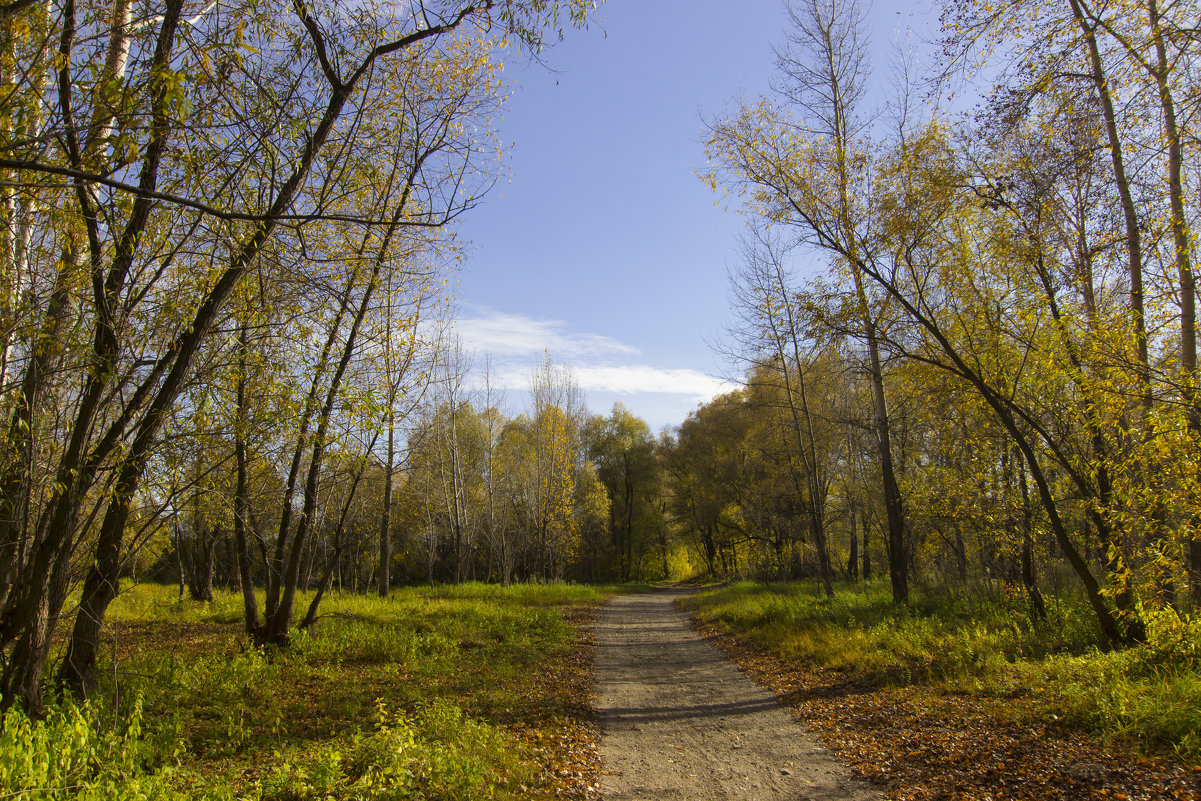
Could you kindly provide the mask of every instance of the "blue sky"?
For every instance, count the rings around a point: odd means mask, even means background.
[[[513,413],[520,410],[530,373],[546,352],[572,370],[591,412],[605,413],[620,400],[653,429],[679,424],[695,406],[728,389],[734,368],[713,349],[731,320],[725,270],[736,261],[743,218],[696,177],[706,164],[703,150],[704,122],[768,91],[773,71],[772,45],[781,41],[785,17],[782,0],[609,0],[601,5],[598,21],[585,31],[572,31],[546,55],[547,65],[508,65],[503,76],[512,93],[499,130],[508,149],[511,184],[503,180],[463,222],[461,233],[473,243],[458,279],[457,330],[478,361],[490,353],[494,382],[507,389]],[[874,52],[886,53],[895,30],[909,20],[927,18],[895,3],[878,3],[871,13]],[[887,82],[878,64],[879,83]]]

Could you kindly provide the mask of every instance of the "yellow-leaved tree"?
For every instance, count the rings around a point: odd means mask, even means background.
[[[92,680],[101,627],[129,552],[126,534],[134,504],[145,510],[141,488],[188,382],[205,381],[206,354],[233,345],[229,315],[236,289],[251,276],[329,290],[327,307],[347,325],[364,314],[408,232],[441,227],[472,206],[489,181],[495,149],[479,110],[496,103],[495,46],[502,43],[536,49],[565,25],[582,24],[593,4],[584,0],[428,0],[420,3],[296,2],[274,5],[173,0],[153,8],[122,0],[58,4],[18,2],[0,8],[0,216],[0,594],[0,704],[40,707],[45,663],[70,588],[82,579],[81,597],[58,678],[81,694]],[[283,640],[290,620],[296,558],[306,537],[315,471],[287,483],[298,512],[269,544],[277,591],[270,592],[263,637]],[[346,353],[354,354],[356,335],[342,327],[299,436],[315,454],[327,446]],[[309,321],[282,315],[275,320],[298,342],[315,336]]]

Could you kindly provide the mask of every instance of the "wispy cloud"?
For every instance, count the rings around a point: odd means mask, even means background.
[[[640,364],[614,365],[592,365],[567,362],[573,377],[580,388],[586,392],[608,392],[622,395],[661,394],[682,396],[690,400],[706,402],[716,396],[736,389],[737,385],[692,369],[661,368]],[[535,366],[508,362],[500,365],[494,364],[491,380],[495,388],[520,391],[527,389]]]
[[[476,381],[482,384],[481,361],[486,354],[490,359],[489,382],[494,389],[522,394],[528,390],[532,376],[547,351],[555,361],[569,368],[575,381],[585,394],[607,398],[615,395],[629,398],[634,407],[671,407],[670,414],[664,412],[659,423],[676,423],[698,403],[705,403],[718,395],[734,390],[737,385],[695,369],[657,367],[637,362],[638,349],[604,335],[569,331],[566,321],[538,319],[476,307],[454,322],[455,329],[467,349],[476,355]]]
[[[656,393],[683,395],[700,400],[709,400],[717,395],[734,390],[736,385],[691,369],[667,369],[641,365],[603,366],[585,366],[573,367],[573,373],[582,389],[613,392],[621,394]]]
[[[472,316],[456,319],[455,329],[469,349],[499,357],[514,357],[540,354],[547,350],[557,359],[570,360],[586,357],[633,355],[638,353],[637,349],[606,336],[594,334],[581,334],[568,331],[565,321],[533,318],[490,310],[481,310]]]

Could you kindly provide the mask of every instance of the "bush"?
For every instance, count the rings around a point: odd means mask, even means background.
[[[42,799],[153,799],[181,798],[161,781],[168,768],[149,776],[144,769],[139,754],[142,717],[140,698],[126,717],[123,730],[102,726],[96,707],[65,702],[50,706],[43,719],[34,720],[15,707],[4,713],[0,727],[0,796],[6,797],[33,794]]]

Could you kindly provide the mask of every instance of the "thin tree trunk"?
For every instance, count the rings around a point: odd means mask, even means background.
[[[889,571],[894,603],[901,604],[909,602],[908,573],[904,537],[904,517],[901,493],[895,475],[892,456],[891,432],[882,370],[874,325],[868,320],[869,333],[868,340],[871,378],[876,419],[877,443],[879,452],[882,483],[888,526],[888,544]]]
[[[1163,112],[1168,154],[1169,191],[1172,230],[1178,276],[1181,311],[1180,331],[1181,335],[1180,368],[1182,393],[1186,408],[1186,417],[1194,448],[1201,447],[1201,399],[1198,395],[1196,289],[1191,255],[1192,239],[1187,220],[1182,173],[1184,162],[1183,146],[1176,115],[1176,106],[1169,79],[1169,66],[1164,33],[1162,29],[1158,0],[1147,0],[1150,24],[1155,45],[1157,63],[1152,72],[1156,80]],[[1194,513],[1186,530],[1190,532],[1187,554],[1190,592],[1195,605],[1201,603],[1201,514]]]
[[[1019,469],[1017,479],[1021,490],[1022,506],[1022,542],[1020,558],[1020,571],[1021,579],[1031,605],[1031,618],[1037,622],[1046,620],[1047,612],[1045,604],[1035,579],[1033,563],[1033,512],[1030,502],[1026,479],[1025,463],[1018,459]]]
[[[1080,0],[1068,0],[1074,16],[1089,51],[1092,82],[1099,98],[1111,155],[1111,161],[1124,219],[1131,286],[1130,291],[1130,307],[1135,329],[1138,380],[1141,400],[1145,411],[1149,412],[1152,405],[1151,380],[1145,314],[1141,236],[1136,204],[1131,191],[1124,161],[1124,153],[1113,99],[1097,39],[1095,26],[1089,22]]]
[[[849,553],[847,567],[847,575],[849,579],[857,580],[859,573],[858,558],[859,560],[856,512],[855,505],[852,504],[849,511],[850,532]]]
[[[248,460],[246,441],[248,398],[246,390],[246,375],[248,368],[248,323],[244,318],[239,328],[238,347],[238,374],[236,388],[236,411],[234,423],[234,437],[236,468],[236,480],[234,502],[234,535],[237,568],[239,572],[244,608],[244,623],[247,634],[257,640],[260,636],[262,627],[254,585],[247,531],[251,523],[250,514]]]
[[[870,554],[870,529],[866,510],[862,512],[862,548],[863,552],[862,559],[862,574],[865,581],[870,580],[872,573]]]
[[[378,593],[381,598],[387,598],[390,592],[391,536],[392,505],[393,499],[393,468],[395,448],[395,418],[393,410],[389,410],[388,419],[388,432],[387,453],[384,469],[384,506],[380,524],[379,545],[379,574]]]

